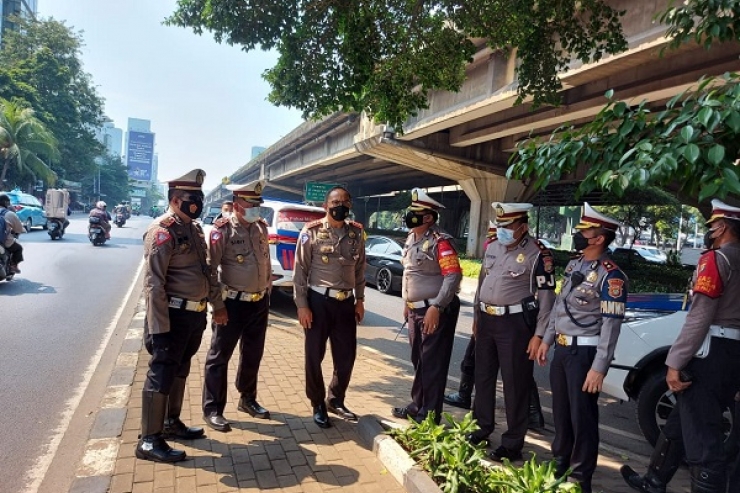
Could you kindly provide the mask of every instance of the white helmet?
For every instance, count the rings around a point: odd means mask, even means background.
[[[100,209],[106,208],[107,206],[107,204],[103,201],[99,201],[96,203],[96,207]]]

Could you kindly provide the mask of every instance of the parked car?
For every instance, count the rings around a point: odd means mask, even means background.
[[[403,245],[403,241],[395,238],[370,235],[365,242],[366,261],[365,278],[366,282],[375,286],[381,293],[400,292],[402,283],[403,267],[401,262]]]
[[[649,256],[652,257],[652,261],[659,263],[666,263],[667,259],[667,255],[656,247],[648,246],[637,246],[633,248],[638,251],[639,254],[650,260]]]
[[[11,203],[11,207],[24,225],[27,232],[30,232],[32,227],[39,226],[46,230],[47,228],[47,218],[45,214],[43,206],[39,200],[32,195],[16,190],[6,192],[0,192],[9,196]]]
[[[611,257],[618,265],[623,264],[638,263],[643,262],[659,263],[660,261],[655,257],[646,251],[640,249],[644,247],[627,248],[623,247],[615,247],[611,252]]]
[[[632,400],[637,402],[636,412],[638,424],[642,433],[650,444],[654,445],[667,418],[676,403],[676,397],[668,388],[665,380],[666,374],[665,361],[668,351],[678,335],[686,318],[687,311],[678,311],[670,314],[654,317],[629,319],[623,323],[612,363],[603,383],[602,391],[621,400]],[[725,413],[726,432],[728,436],[732,426],[732,414],[728,408]]]

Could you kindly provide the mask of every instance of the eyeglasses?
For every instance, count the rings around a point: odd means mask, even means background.
[[[352,204],[353,203],[349,200],[343,201],[337,200],[333,200],[328,202],[331,207],[337,207],[343,205],[347,207],[351,208]]]

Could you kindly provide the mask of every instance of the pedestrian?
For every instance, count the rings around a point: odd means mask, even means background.
[[[17,274],[21,273],[18,264],[23,261],[23,246],[17,241],[17,237],[25,231],[22,223],[16,214],[11,208],[11,202],[10,197],[6,194],[0,194],[0,216],[4,217],[6,231],[4,231],[5,235],[5,240],[3,245],[8,252],[10,256],[9,268],[13,274]]]
[[[480,428],[469,437],[473,444],[487,441],[495,426],[496,381],[500,370],[503,384],[507,430],[501,435],[501,445],[488,456],[497,462],[506,459],[512,461],[521,460],[525,435],[528,427],[530,395],[533,379],[533,360],[545,329],[555,295],[554,267],[552,253],[529,234],[528,213],[533,204],[496,202],[492,204],[496,215],[497,240],[488,245],[479,277],[474,303],[473,331],[476,338],[475,357],[476,398],[474,405],[474,415]]]
[[[199,349],[206,324],[207,300],[220,296],[219,285],[211,283],[206,254],[206,245],[203,231],[196,221],[203,209],[203,193],[201,189],[205,174],[203,170],[196,169],[168,183],[169,210],[151,223],[144,237],[144,253],[145,267],[144,290],[146,301],[145,335],[147,348],[151,355],[142,395],[141,437],[136,448],[136,456],[141,459],[163,462],[176,462],[185,459],[185,451],[171,449],[164,438],[194,439],[203,437],[203,428],[186,426],[180,419],[187,379],[190,371],[191,359]],[[216,323],[226,323],[226,310],[217,310],[213,316]]]
[[[299,322],[305,331],[305,354],[306,394],[312,405],[314,422],[321,428],[327,428],[331,426],[327,411],[351,421],[357,420],[357,416],[344,403],[356,357],[357,335],[357,325],[364,318],[365,260],[364,235],[362,225],[348,219],[352,205],[351,196],[345,188],[338,186],[328,191],[323,206],[326,212],[325,218],[307,223],[301,232],[296,248],[294,274],[294,297],[297,308]],[[330,341],[334,369],[327,396],[321,365],[326,351],[326,340]]]
[[[396,407],[391,410],[393,416],[401,418],[410,417],[420,422],[433,412],[436,423],[440,422],[448,371],[460,308],[460,301],[457,295],[462,278],[462,270],[451,237],[438,226],[439,212],[444,206],[419,188],[412,190],[412,201],[404,219],[409,231],[404,247],[402,261],[403,266],[402,295],[404,302],[404,317],[407,321],[412,363],[415,371],[411,392],[411,403],[404,407]]]
[[[233,214],[234,208],[234,201],[227,201],[222,202],[220,213],[216,216],[215,220],[218,220],[224,217],[228,218]],[[228,187],[231,185],[226,185],[227,189],[232,190]]]
[[[678,394],[677,404],[680,412],[683,442],[692,446],[686,448],[686,461],[690,468],[692,493],[706,493],[725,492],[727,488],[727,469],[724,451],[723,410],[737,391],[740,380],[740,306],[737,302],[740,291],[740,276],[736,274],[740,266],[740,208],[730,206],[715,198],[712,202],[712,213],[706,225],[710,228],[703,239],[707,250],[700,258],[694,278],[692,303],[683,326],[666,359],[667,370],[666,381],[669,389]],[[738,485],[734,485],[729,491],[738,491]]]
[[[579,482],[584,493],[592,493],[592,477],[597,464],[599,439],[598,416],[598,396],[614,354],[624,315],[628,289],[626,276],[609,257],[608,246],[614,240],[619,224],[616,220],[600,213],[585,202],[582,216],[573,239],[574,249],[581,254],[567,264],[563,285],[554,305],[543,341],[537,352],[537,361],[542,366],[546,364],[548,348],[556,344],[550,370],[555,435],[551,448],[556,464],[556,475],[563,476],[568,468],[572,468],[572,477]]]
[[[270,412],[257,402],[257,379],[261,361],[264,351],[269,309],[269,297],[271,289],[271,262],[269,252],[267,223],[260,217],[260,205],[263,201],[262,197],[263,181],[257,181],[246,185],[230,184],[225,187],[233,192],[233,215],[227,211],[227,215],[215,223],[208,242],[208,260],[213,283],[220,283],[223,298],[215,298],[212,303],[215,312],[226,308],[227,320],[224,324],[214,323],[211,344],[206,358],[203,394],[203,411],[206,424],[218,431],[227,432],[232,429],[223,415],[227,400],[228,363],[238,342],[240,354],[236,378],[236,387],[240,394],[238,410],[260,419],[270,419]]]

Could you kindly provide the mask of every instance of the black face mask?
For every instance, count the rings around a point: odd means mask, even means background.
[[[584,236],[581,232],[578,232],[573,235],[573,246],[576,251],[582,251],[589,246],[589,239]]]
[[[715,240],[716,239],[711,236],[714,232],[714,231],[710,229],[705,233],[704,238],[704,247],[707,249],[711,249],[713,246]]]
[[[418,214],[413,211],[408,211],[405,216],[405,224],[407,228],[412,229],[422,225],[423,223],[424,214]]]
[[[329,208],[329,212],[331,216],[334,220],[340,221],[344,221],[349,215],[350,211],[349,207],[342,205]]]
[[[195,201],[182,201],[180,207],[180,211],[190,218],[193,219],[197,219],[201,214],[203,210],[203,200],[197,200]]]

